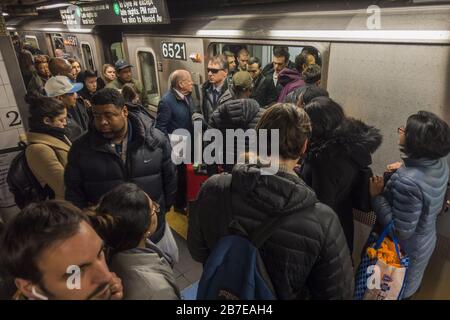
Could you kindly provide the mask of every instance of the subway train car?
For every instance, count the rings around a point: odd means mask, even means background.
[[[273,45],[288,45],[292,60],[306,46],[313,46],[319,51],[322,69],[322,86],[328,90],[331,97],[342,105],[348,115],[362,120],[379,128],[383,134],[383,143],[374,156],[373,170],[381,175],[388,163],[398,161],[400,154],[397,143],[397,128],[405,123],[408,116],[420,110],[427,110],[435,113],[450,123],[450,5],[435,6],[382,9],[378,26],[374,11],[360,10],[303,12],[301,8],[285,13],[270,13],[264,14],[241,10],[236,14],[219,15],[215,13],[171,20],[170,25],[134,26],[100,26],[93,29],[81,29],[69,30],[62,24],[59,17],[37,18],[14,18],[7,21],[8,31],[18,34],[29,44],[52,56],[56,49],[61,49],[69,55],[79,58],[84,67],[101,71],[102,63],[113,63],[120,58],[126,59],[135,66],[134,75],[142,81],[152,107],[156,110],[159,99],[168,88],[169,74],[176,69],[182,68],[191,71],[195,84],[195,94],[199,96],[199,88],[205,80],[208,57],[227,50],[236,52],[245,46],[252,56],[258,56],[264,65],[271,62]],[[450,299],[450,211],[440,216],[438,222],[438,244],[427,271],[419,298]],[[374,214],[355,211],[355,265],[359,260],[358,255],[374,221]]]

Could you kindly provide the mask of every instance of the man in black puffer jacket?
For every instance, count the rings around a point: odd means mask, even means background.
[[[68,156],[68,163],[65,171],[66,199],[81,208],[97,204],[102,195],[124,182],[131,182],[136,184],[144,190],[153,200],[157,201],[160,206],[157,229],[150,239],[156,244],[163,236],[165,228],[165,215],[173,203],[176,190],[176,175],[175,167],[171,160],[171,147],[169,141],[160,131],[153,127],[153,123],[148,116],[141,112],[139,108],[128,109],[121,94],[116,89],[106,88],[97,92],[93,98],[93,124],[88,133],[81,137],[73,144]]]
[[[231,195],[233,216],[250,236],[269,216],[279,216],[279,223],[272,235],[260,248],[260,252],[273,285],[278,299],[352,299],[354,285],[352,265],[344,234],[338,218],[332,209],[318,201],[314,192],[295,174],[294,169],[298,160],[306,150],[307,140],[311,130],[309,119],[305,112],[291,104],[277,104],[266,110],[256,129],[279,129],[279,171],[274,175],[264,175],[262,169],[255,165],[236,165],[233,170],[231,182]],[[195,260],[204,263],[220,238],[229,233],[228,226],[231,220],[223,210],[218,207],[224,194],[223,183],[226,174],[212,176],[202,187],[195,208],[189,215],[188,246],[190,253]],[[274,156],[271,161],[278,161]]]
[[[223,153],[224,161],[223,170],[230,173],[239,156],[236,143],[234,144],[233,153],[234,163],[225,163],[226,159],[226,151],[227,147],[226,130],[231,129],[235,130],[240,129],[245,131],[249,129],[254,129],[265,110],[261,108],[256,100],[249,98],[252,92],[252,79],[250,73],[246,71],[240,71],[235,73],[232,79],[232,89],[228,89],[232,92],[233,97],[222,104],[214,111],[210,119],[209,124],[209,128],[217,129],[222,132],[223,140]],[[208,172],[212,174],[218,173],[212,167],[208,167]],[[248,141],[246,141],[246,152],[248,149]]]

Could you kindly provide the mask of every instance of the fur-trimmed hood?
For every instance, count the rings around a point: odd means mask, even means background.
[[[378,148],[382,142],[382,136],[379,129],[368,125],[361,121],[353,118],[349,118],[336,129],[335,129],[330,139],[325,140],[321,139],[318,140],[312,139],[308,151],[308,159],[312,161],[316,159],[322,160],[327,159],[332,160],[341,153],[348,155],[355,162],[362,167],[369,166],[372,162],[371,156]]]

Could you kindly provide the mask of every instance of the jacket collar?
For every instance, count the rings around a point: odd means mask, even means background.
[[[439,159],[435,159],[421,158],[417,159],[411,158],[406,157],[408,156],[403,156],[402,158],[406,167],[427,167],[432,166],[439,162]]]
[[[43,144],[47,145],[53,148],[62,150],[68,152],[69,152],[71,144],[71,143],[66,137],[67,143],[65,143],[61,140],[48,134],[32,132],[28,132],[27,135],[27,139],[28,143]]]

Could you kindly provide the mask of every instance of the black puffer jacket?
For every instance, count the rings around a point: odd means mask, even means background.
[[[313,135],[309,148],[308,154],[306,159],[301,167],[301,174],[306,183],[313,188],[316,193],[319,200],[328,205],[337,213],[344,229],[349,247],[352,252],[353,249],[353,232],[352,195],[356,188],[362,188],[358,184],[357,186],[359,174],[362,168],[369,166],[372,162],[371,154],[379,147],[382,141],[382,137],[378,129],[367,125],[360,121],[350,118],[329,135],[331,138],[324,140],[316,140]]]
[[[260,169],[247,165],[236,165],[232,172],[231,195],[234,216],[250,235],[259,226],[261,222],[271,215],[280,215],[281,224],[261,248],[261,254],[279,299],[301,299],[309,297],[315,299],[350,299],[353,294],[353,271],[350,257],[343,232],[336,214],[327,206],[317,202],[315,194],[300,178],[291,173],[279,172],[275,175],[261,175]],[[193,259],[204,263],[220,237],[228,234],[229,219],[222,209],[221,200],[223,193],[223,175],[214,175],[202,187],[195,207],[189,216],[188,247]]]
[[[101,196],[123,182],[131,182],[136,184],[140,187],[154,200],[158,201],[160,208],[157,231],[152,237],[153,242],[157,242],[163,234],[165,223],[165,213],[172,206],[176,189],[176,182],[175,167],[171,160],[171,147],[169,141],[158,129],[154,128],[150,119],[136,110],[130,110],[128,118],[132,128],[132,138],[127,147],[127,159],[125,164],[111,145],[109,141],[98,134],[94,127],[91,127],[89,132],[76,141],[72,146],[68,156],[68,164],[65,171],[66,199],[81,208],[97,203]]]
[[[245,131],[248,129],[254,129],[265,110],[261,108],[256,100],[252,99],[232,99],[234,100],[229,100],[219,106],[213,113],[210,120],[209,125],[210,128],[218,129],[222,132],[223,140],[223,150],[224,160],[226,160],[226,148],[227,144],[226,133],[226,129],[241,129]],[[231,172],[234,164],[226,164],[222,167],[226,172]],[[233,149],[234,155],[234,163],[237,163],[237,145],[235,144]],[[248,151],[248,142],[246,139],[245,151]],[[215,170],[211,171],[211,168],[209,168],[211,172],[217,173]]]

